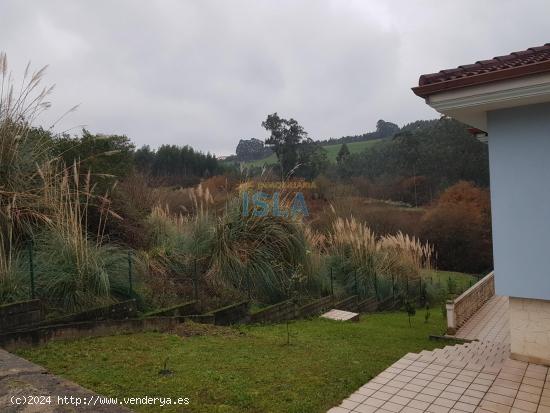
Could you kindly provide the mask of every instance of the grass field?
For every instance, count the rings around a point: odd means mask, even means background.
[[[50,342],[47,346],[18,351],[20,355],[44,366],[54,373],[63,376],[104,395],[115,397],[190,397],[190,403],[188,407],[166,406],[161,410],[168,412],[233,413],[241,412],[254,413],[320,413],[335,405],[384,369],[407,353],[446,345],[428,340],[428,334],[442,334],[446,325],[439,311],[433,311],[427,323],[422,309],[415,315],[410,329],[406,313],[390,313],[366,315],[357,323],[344,323],[318,319],[299,321],[290,324],[291,344],[286,346],[287,334],[285,324],[266,326],[245,326],[237,328],[200,327],[209,331],[189,337],[157,333],[147,333],[70,341]],[[131,405],[130,409],[141,412],[159,411],[160,407]],[[165,361],[174,374],[166,376],[158,375]],[[189,324],[188,328],[197,329],[197,325]]]
[[[372,140],[359,142],[348,143],[347,145],[350,153],[357,153],[361,152],[366,149],[374,146],[382,141],[380,138],[376,140]],[[323,148],[327,151],[327,155],[330,162],[336,162],[336,158],[342,144],[335,144],[333,145],[324,145]],[[272,164],[276,163],[278,161],[274,153],[268,157],[261,160],[252,161],[245,164],[255,166],[260,166]]]
[[[436,284],[448,285],[449,279],[450,277],[456,285],[457,292],[461,292],[467,289],[478,281],[478,277],[476,276],[458,272],[444,271],[431,270],[429,271],[424,271],[422,275],[425,280],[428,280]]]

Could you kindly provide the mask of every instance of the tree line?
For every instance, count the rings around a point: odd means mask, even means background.
[[[209,153],[205,154],[188,146],[168,145],[161,145],[156,151],[147,144],[136,150],[134,143],[125,135],[113,135],[95,134],[83,128],[81,135],[54,135],[50,132],[41,128],[30,129],[28,141],[33,142],[32,147],[47,148],[48,156],[61,158],[66,165],[71,165],[76,162],[81,172],[86,173],[91,172],[96,183],[100,185],[111,184],[114,180],[123,178],[135,171],[154,178],[169,178],[167,183],[173,182],[175,177],[181,180],[187,178],[199,179],[211,176],[221,172],[222,168],[215,156]]]
[[[272,168],[286,178],[293,176],[308,179],[314,179],[320,175],[324,175],[334,181],[361,183],[369,187],[365,195],[371,197],[379,197],[418,204],[430,202],[438,193],[460,181],[469,181],[480,187],[489,187],[488,150],[487,145],[479,141],[469,133],[467,126],[450,118],[413,122],[400,128],[389,122],[379,121],[377,125],[378,136],[385,135],[386,139],[358,153],[351,153],[346,143],[341,144],[335,164],[328,162],[326,150],[322,146],[320,141],[313,141],[302,126],[294,119],[284,119],[275,113],[267,116],[262,125],[270,134],[264,144],[276,154],[279,163]],[[258,168],[257,173],[262,173]]]
[[[439,192],[460,181],[472,182],[481,187],[489,187],[488,146],[480,142],[468,132],[466,125],[448,117],[436,120],[414,122],[405,126],[391,139],[359,153],[351,154],[343,144],[337,158],[336,172],[339,178],[345,180],[361,177],[365,178],[376,184],[388,187],[398,182],[403,190],[414,191],[415,203],[420,204],[428,202]],[[397,200],[413,201],[409,195],[409,199],[399,199]]]
[[[176,176],[191,177],[208,177],[216,174],[220,172],[221,168],[215,156],[209,153],[205,154],[187,145],[183,146],[171,145],[161,145],[156,151],[151,149],[148,144],[135,151],[134,158],[136,167],[139,171],[150,174],[156,177],[163,176],[172,177]]]

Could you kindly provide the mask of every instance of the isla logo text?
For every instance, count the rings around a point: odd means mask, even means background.
[[[299,216],[297,215],[308,216],[308,211],[304,197],[301,192],[297,192],[290,203],[284,201],[284,205],[289,204],[289,206],[283,206],[281,201],[279,192],[275,192],[271,195],[260,191],[253,193],[251,197],[247,190],[242,193],[242,212],[243,216],[247,216],[252,212],[252,216],[263,217],[271,214],[278,217]]]

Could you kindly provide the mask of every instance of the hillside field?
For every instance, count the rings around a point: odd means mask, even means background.
[[[348,143],[347,146],[351,153],[356,153],[361,152],[366,149],[374,146],[381,142],[384,139],[375,139],[377,140],[372,140],[357,142]],[[328,160],[333,163],[336,162],[336,158],[342,144],[334,144],[330,145],[323,145],[323,147],[327,152]],[[278,161],[274,153],[268,157],[260,160],[251,161],[245,163],[246,165],[258,167],[260,166],[273,164]]]

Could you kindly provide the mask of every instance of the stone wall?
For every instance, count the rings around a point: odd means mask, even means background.
[[[550,301],[510,297],[510,312],[511,346],[512,358],[528,362],[540,364],[550,365]]]
[[[42,306],[39,300],[31,300],[27,301],[23,301],[10,304],[0,305],[0,332],[5,332],[21,328],[41,322],[43,319],[43,315]]]
[[[495,286],[494,273],[492,272],[486,276],[454,300],[448,301],[446,305],[447,313],[447,334],[454,335],[459,328],[467,321],[490,299],[495,295]]]

